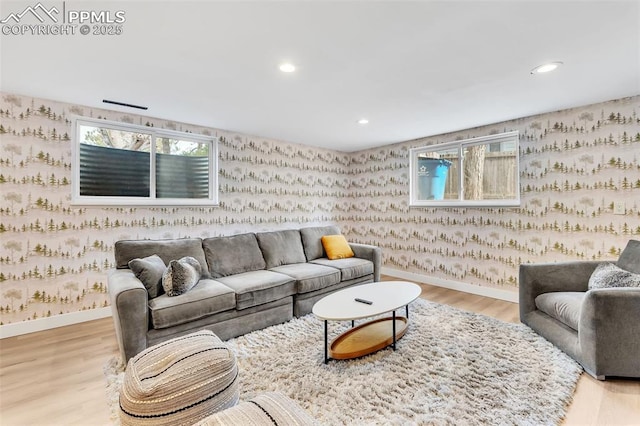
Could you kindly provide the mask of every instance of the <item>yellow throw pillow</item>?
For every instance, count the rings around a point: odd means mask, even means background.
[[[327,257],[331,260],[347,258],[354,257],[354,253],[350,247],[346,239],[343,235],[326,235],[321,238],[323,247],[327,254]]]

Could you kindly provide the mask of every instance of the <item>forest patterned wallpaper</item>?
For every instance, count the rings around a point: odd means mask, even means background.
[[[113,244],[120,239],[205,237],[327,223],[332,223],[336,206],[343,203],[350,183],[347,171],[351,157],[347,154],[134,115],[2,93],[0,101],[0,189],[2,196],[0,215],[0,320],[4,324],[107,306],[106,271],[114,265]],[[160,208],[112,208],[71,206],[71,115],[80,115],[216,136],[219,140],[219,208],[164,207]]]
[[[518,263],[580,259],[615,259],[629,238],[640,237],[640,96],[496,124],[355,153],[343,153],[135,115],[2,93],[0,101],[0,240],[0,322],[5,324],[107,306],[106,271],[113,266],[113,244],[117,239],[203,237],[336,222],[351,241],[381,245],[385,267],[469,284],[517,291]],[[219,174],[220,208],[108,208],[71,206],[71,115],[80,115],[219,136]],[[511,130],[521,131],[521,179],[522,207],[515,209],[417,209],[408,207],[409,148]],[[624,215],[614,215],[614,203],[624,203]]]
[[[383,248],[384,265],[388,268],[474,285],[517,291],[519,263],[547,262],[571,260],[615,260],[630,238],[640,239],[640,96],[614,101],[534,116],[361,152],[353,154],[349,173],[353,182],[347,203],[340,205],[336,219],[353,239],[375,242]],[[409,152],[411,148],[516,130],[520,133],[520,174],[521,208],[409,208]],[[614,214],[615,203],[623,203],[623,215]]]

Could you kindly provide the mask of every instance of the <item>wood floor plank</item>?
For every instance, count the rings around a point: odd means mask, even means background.
[[[0,426],[37,425],[110,425],[106,397],[106,385],[103,373],[103,365],[118,352],[112,319],[109,318],[0,340]],[[583,373],[564,423],[569,426],[578,425],[640,425],[640,380],[608,380],[602,383]],[[447,304],[463,310],[480,313],[508,322],[519,322],[518,304],[428,285],[421,284],[423,291],[421,297],[439,303]],[[395,278],[383,277],[388,281]]]

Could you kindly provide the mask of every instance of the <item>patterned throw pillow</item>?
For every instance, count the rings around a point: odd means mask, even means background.
[[[157,255],[153,255],[143,258],[137,258],[130,261],[128,263],[129,268],[133,271],[135,275],[144,285],[147,290],[149,299],[152,299],[162,294],[162,278],[166,268],[164,261]]]
[[[588,285],[588,289],[620,287],[640,287],[640,274],[636,274],[622,269],[611,263],[601,263],[596,268],[590,278]]]
[[[162,277],[162,285],[165,291],[168,296],[177,296],[187,292],[197,284],[202,274],[202,270],[200,264],[195,258],[187,256],[177,260],[172,260],[164,273]]]

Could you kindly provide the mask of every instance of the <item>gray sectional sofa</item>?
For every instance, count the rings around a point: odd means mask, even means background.
[[[108,274],[108,287],[116,332],[122,356],[125,361],[150,346],[168,339],[202,329],[209,329],[224,340],[310,313],[314,303],[328,293],[356,284],[380,281],[381,250],[374,246],[350,243],[355,256],[350,258],[329,260],[322,246],[321,236],[341,233],[336,226],[322,226],[201,239],[197,238],[166,240],[136,240],[118,241],[115,245],[116,268]],[[188,256],[195,258],[201,266],[202,276],[197,285],[185,293],[177,296],[169,296],[146,286],[129,267],[130,262],[158,255],[166,266],[172,260]]]

